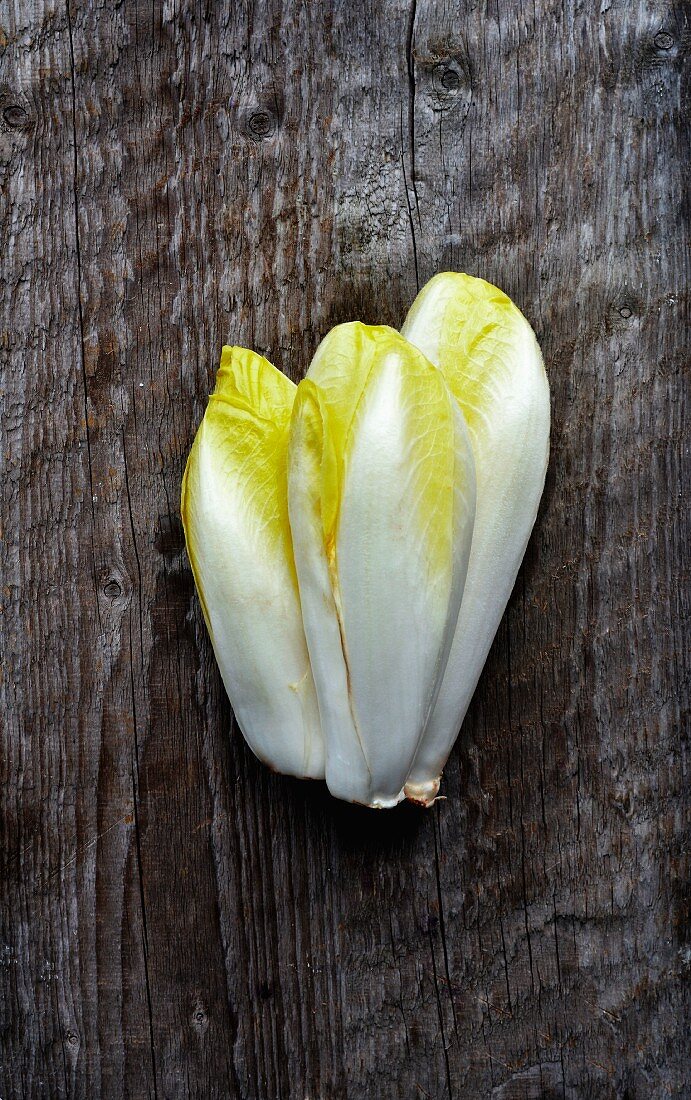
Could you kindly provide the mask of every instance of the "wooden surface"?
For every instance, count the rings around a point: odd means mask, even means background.
[[[688,519],[681,496],[690,479],[683,371],[688,319],[688,208],[683,205],[689,9],[653,0],[258,2],[0,0],[0,223],[2,794],[0,973],[1,1099],[130,1097],[277,1100],[420,1100],[442,1098],[647,1100],[689,1094],[688,969],[684,731],[688,716]],[[399,325],[419,283],[448,267],[484,276],[507,290],[533,322],[544,350],[553,396],[553,451],[544,499],[523,568],[434,809],[374,814],[333,802],[322,787],[269,775],[242,744],[223,693],[185,557],[178,508],[181,473],[225,341],[250,345],[297,379],[329,326],[349,318]]]

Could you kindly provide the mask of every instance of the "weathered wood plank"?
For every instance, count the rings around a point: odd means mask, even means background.
[[[160,4],[5,0],[0,6],[0,259],[2,674],[0,1007],[1,1097],[390,1098],[492,1096],[496,1099],[683,1096],[689,1066],[684,1043],[688,818],[683,733],[688,721],[688,523],[680,496],[689,474],[683,371],[688,304],[688,223],[682,199],[689,29],[686,9],[654,0],[504,4],[423,0],[308,5],[294,1]],[[419,285],[441,268],[463,269],[501,284],[536,325],[553,389],[553,456],[536,532],[435,808],[376,815],[333,802],[320,787],[267,774],[233,731],[184,554],[178,508],[180,476],[224,340],[253,346],[297,379],[329,326],[350,317],[399,324]]]

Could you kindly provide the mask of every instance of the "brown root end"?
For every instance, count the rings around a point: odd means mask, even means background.
[[[445,797],[438,795],[441,777],[440,776],[433,780],[420,783],[407,783],[404,788],[406,797],[411,803],[427,808],[431,807],[439,798]]]

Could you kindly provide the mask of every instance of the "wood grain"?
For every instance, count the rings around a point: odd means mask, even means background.
[[[689,717],[688,432],[684,375],[688,325],[688,8],[659,0],[533,0],[533,4],[437,0],[212,2],[3,0],[0,5],[0,224],[2,795],[0,958],[0,1095],[3,1099],[132,1097],[273,1100],[456,1098],[637,1100],[688,1095],[688,762],[683,740]],[[271,775],[252,758],[232,724],[184,554],[177,502],[183,465],[225,341],[253,346],[297,380],[329,326],[346,318],[400,324],[419,284],[448,267],[484,276],[507,290],[533,322],[544,350],[553,394],[553,453],[543,504],[523,568],[434,809],[373,814],[333,802],[321,787]]]

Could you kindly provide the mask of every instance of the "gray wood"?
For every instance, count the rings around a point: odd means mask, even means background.
[[[688,221],[683,199],[689,40],[688,8],[654,0],[533,0],[532,4],[434,0],[332,3],[3,0],[0,4],[0,225],[2,788],[0,971],[0,1097],[14,1098],[448,1098],[633,1100],[688,1095],[688,806],[682,734],[688,719],[688,446],[683,368],[688,318]],[[400,324],[419,283],[448,267],[481,275],[503,286],[536,325],[553,392],[553,453],[543,505],[518,582],[434,809],[373,814],[333,802],[321,786],[274,777],[257,764],[234,729],[194,593],[178,515],[180,477],[224,340],[253,346],[297,380],[329,326],[349,318]]]

